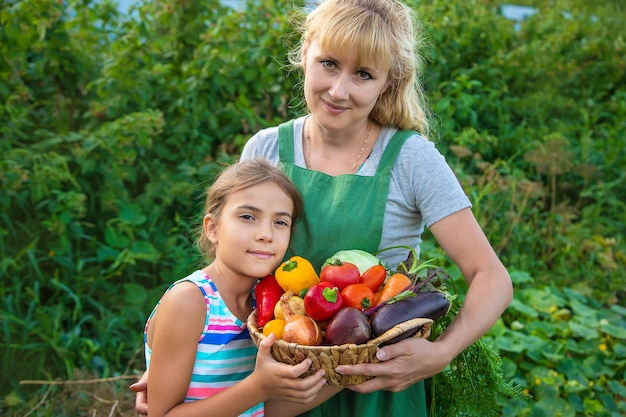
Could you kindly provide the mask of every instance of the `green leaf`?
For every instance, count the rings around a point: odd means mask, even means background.
[[[539,314],[536,310],[528,306],[518,299],[514,298],[510,304],[508,308],[509,311],[515,311],[528,317],[533,318],[537,318]]]
[[[626,385],[617,381],[612,380],[608,382],[608,386],[611,391],[612,392],[619,397],[624,398],[626,398]]]
[[[587,356],[582,362],[581,370],[591,379],[595,379],[601,376],[613,377],[618,369],[617,369],[605,362],[603,360],[604,355],[596,355]]]
[[[125,283],[124,286],[125,294],[124,301],[126,304],[137,305],[144,305],[148,298],[146,289],[141,285],[134,283]]]
[[[576,417],[576,412],[573,406],[568,402],[561,398],[548,398],[538,402],[536,408],[544,412],[544,416],[557,417]]]
[[[514,285],[516,285],[533,282],[534,280],[531,274],[526,271],[515,270],[511,270],[513,271],[510,271],[510,276],[512,281]]]
[[[626,340],[626,328],[625,328],[611,324],[604,324],[600,323],[600,329],[602,332],[607,334],[617,339],[621,339]]]
[[[626,308],[621,306],[617,304],[614,304],[610,306],[610,310],[615,312],[625,318],[626,318]]]
[[[142,213],[141,208],[138,204],[127,204],[129,205],[124,205],[120,211],[120,219],[128,223],[135,225],[141,225],[147,220],[146,216]]]
[[[622,343],[616,343],[613,347],[613,351],[614,355],[618,358],[626,358],[626,344]]]
[[[106,243],[111,246],[115,248],[123,249],[127,248],[130,244],[130,239],[119,230],[117,228],[114,224],[105,228],[104,233],[104,238]]]
[[[552,323],[547,322],[543,321],[535,321],[528,324],[527,328],[530,334],[544,338],[550,339],[556,332],[556,326]]]
[[[4,403],[7,407],[12,408],[10,407],[15,407],[23,403],[23,401],[15,391],[11,391],[9,394],[4,397]]]
[[[131,252],[135,258],[151,262],[155,262],[160,258],[160,254],[150,242],[143,240],[141,240],[134,243],[131,248]]]
[[[499,351],[503,351],[515,353],[519,353],[523,352],[527,347],[517,339],[510,337],[497,337],[494,341]]]
[[[600,336],[597,328],[595,328],[595,323],[584,324],[580,324],[573,321],[569,323],[569,326],[572,331],[572,337],[578,337],[586,339],[596,339]]]
[[[115,260],[120,255],[120,251],[109,246],[102,246],[97,249],[96,254],[96,259],[100,262],[105,262]]]

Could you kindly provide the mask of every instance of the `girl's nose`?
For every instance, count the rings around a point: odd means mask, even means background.
[[[272,229],[272,225],[270,224],[264,224],[266,223],[259,225],[259,227],[257,231],[257,240],[266,241],[271,241],[273,236]]]

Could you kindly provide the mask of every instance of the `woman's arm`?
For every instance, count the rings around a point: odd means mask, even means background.
[[[509,305],[513,296],[513,286],[508,272],[491,246],[470,209],[464,209],[431,226],[430,230],[449,257],[460,269],[468,284],[468,291],[459,313],[443,334],[437,340],[438,346],[445,347],[448,352],[450,361],[489,330]]]
[[[337,367],[337,371],[346,374],[378,376],[361,384],[349,388],[355,391],[364,393],[382,389],[394,391],[400,391],[417,382],[440,372],[461,352],[487,332],[493,325],[510,303],[512,299],[512,285],[509,274],[495,253],[469,208],[466,208],[446,217],[431,226],[430,230],[451,259],[460,269],[469,286],[468,292],[459,313],[441,336],[434,342],[417,338],[408,338],[396,344],[386,346],[378,352],[379,364],[363,364]]]

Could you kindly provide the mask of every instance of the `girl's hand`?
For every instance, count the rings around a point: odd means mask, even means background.
[[[275,360],[271,355],[271,347],[276,341],[274,333],[270,335],[260,342],[254,373],[249,377],[253,378],[260,388],[264,390],[265,398],[269,400],[273,399],[291,401],[296,403],[307,404],[313,401],[322,388],[327,384],[324,378],[325,372],[321,369],[314,374],[304,378],[299,377],[308,370],[311,365],[311,359],[306,359],[298,365],[290,365],[281,363]]]

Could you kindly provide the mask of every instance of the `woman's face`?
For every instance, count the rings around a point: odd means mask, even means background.
[[[359,66],[354,55],[338,55],[333,50],[321,51],[318,41],[313,40],[303,52],[304,68],[304,92],[308,107],[319,123],[327,129],[338,130],[358,126],[366,122],[379,96],[387,87],[388,68],[372,65]]]

